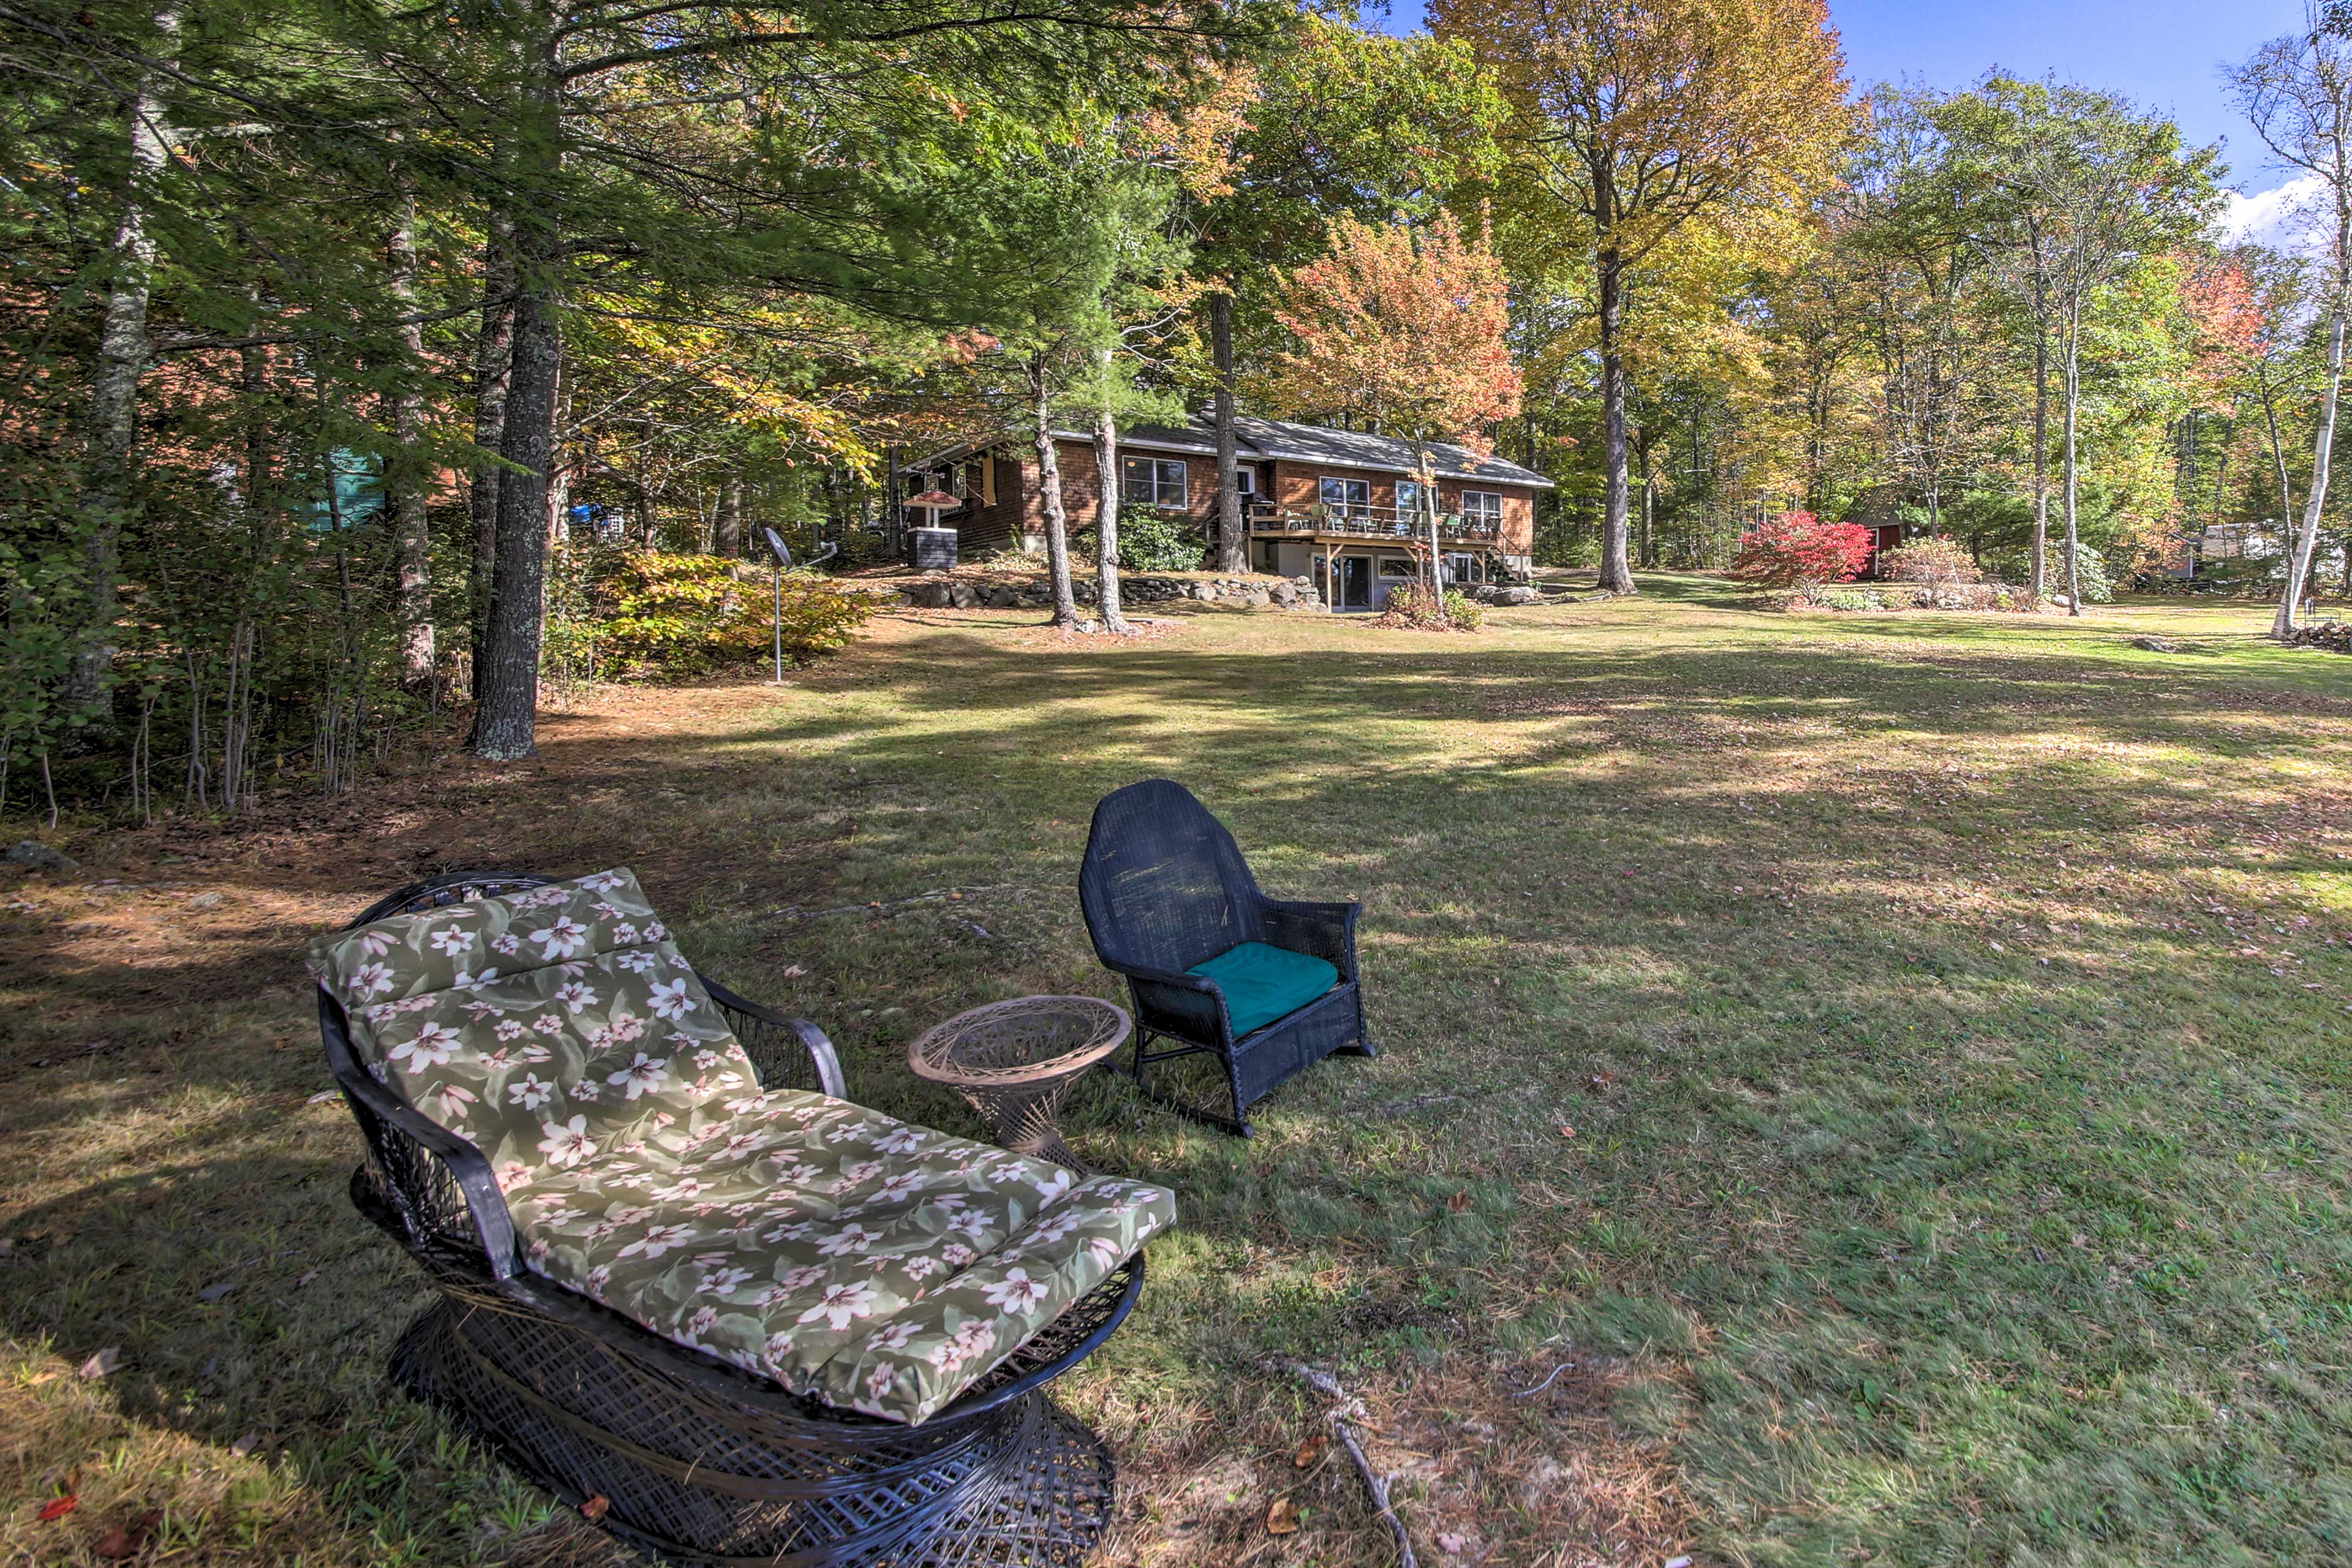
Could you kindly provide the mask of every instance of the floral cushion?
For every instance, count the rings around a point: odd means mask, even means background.
[[[835,1405],[908,1423],[931,1415],[1103,1279],[1175,1214],[1165,1189],[1101,1176],[1078,1183],[1062,1168],[909,1124],[814,1092],[760,1090],[753,1068],[625,869],[387,920],[314,942],[311,969],[347,1010],[355,1044],[377,1077],[427,1116],[483,1150],[506,1193],[530,1268],[663,1334]]]

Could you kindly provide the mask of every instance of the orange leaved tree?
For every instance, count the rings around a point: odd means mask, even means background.
[[[1417,440],[1444,440],[1490,452],[1492,426],[1517,413],[1522,383],[1508,349],[1507,282],[1502,267],[1484,244],[1464,236],[1451,215],[1442,215],[1426,229],[1371,225],[1343,216],[1333,225],[1331,251],[1286,279],[1276,314],[1292,343],[1274,357],[1257,390],[1262,404],[1278,415],[1332,422]]]
[[[1523,384],[1507,345],[1507,285],[1502,266],[1482,242],[1465,237],[1451,214],[1441,214],[1428,228],[1371,225],[1344,216],[1333,226],[1331,251],[1285,279],[1276,314],[1292,344],[1274,356],[1259,387],[1262,403],[1276,414],[1329,421],[1413,440],[1455,443],[1482,457],[1490,453],[1492,426],[1517,413]],[[1423,449],[1420,490],[1429,601],[1445,619],[1439,572],[1433,464]]]

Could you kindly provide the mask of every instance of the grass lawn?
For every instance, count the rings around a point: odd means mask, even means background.
[[[1315,1359],[1362,1392],[1427,1563],[2111,1564],[2352,1562],[2352,661],[2260,641],[2264,608],[2141,603],[2086,618],[1764,616],[1707,580],[1656,578],[1639,600],[1509,611],[1464,637],[1203,607],[1129,647],[1064,646],[1025,612],[906,612],[790,686],[604,692],[548,722],[541,762],[503,769],[446,757],[357,802],[282,804],[255,823],[76,841],[94,882],[0,889],[1,1562],[79,1563],[110,1524],[163,1509],[156,1552],[175,1563],[605,1563],[617,1555],[382,1384],[382,1357],[423,1298],[415,1271],[343,1196],[360,1142],[329,1084],[295,951],[393,885],[445,865],[635,866],[702,968],[833,1033],[859,1100],[971,1134],[977,1120],[904,1071],[903,1044],[947,1011],[1034,990],[1115,991],[1092,960],[1071,889],[1093,799],[1141,775],[1182,779],[1230,824],[1270,890],[1360,900],[1375,1060],[1333,1058],[1265,1102],[1249,1142],[1180,1124],[1097,1076],[1065,1123],[1087,1159],[1177,1188],[1184,1207],[1135,1318],[1064,1390],[1121,1455],[1122,1514],[1100,1563],[1386,1564],[1393,1554],[1342,1463],[1292,1464],[1317,1410],[1258,1357]],[[1266,1508],[1288,1493],[1306,1510],[1298,1534],[1267,1535]],[[69,1487],[79,1510],[45,1524],[35,1510]],[[75,1368],[111,1345],[120,1368],[87,1380]]]

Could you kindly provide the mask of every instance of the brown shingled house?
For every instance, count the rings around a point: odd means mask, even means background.
[[[1249,565],[1256,571],[1312,578],[1336,610],[1380,609],[1391,587],[1411,580],[1412,538],[1428,539],[1415,477],[1423,448],[1433,458],[1440,546],[1453,581],[1480,582],[1525,572],[1532,552],[1535,497],[1552,481],[1498,457],[1477,458],[1459,447],[1243,416],[1236,421],[1240,485],[1246,501]],[[1000,549],[1041,548],[1045,522],[1034,444],[1024,437],[1003,436],[949,447],[908,466],[904,472],[917,488],[946,489],[964,504],[938,517],[940,526],[955,528],[963,559]],[[1118,447],[1122,506],[1181,511],[1213,537],[1217,507],[1214,436],[1206,416],[1180,426],[1139,425],[1121,431]],[[1097,476],[1091,437],[1082,431],[1055,433],[1065,509],[1073,530],[1092,524]]]

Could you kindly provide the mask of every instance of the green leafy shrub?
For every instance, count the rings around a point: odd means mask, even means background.
[[[2078,545],[2078,563],[2083,596],[2086,603],[2107,603],[2113,600],[2116,585],[2102,552],[2088,544]],[[1999,580],[2022,585],[2031,583],[2031,546],[1990,553],[1986,563]],[[2065,594],[2065,558],[2063,542],[2053,540],[2045,550],[2045,593],[2054,595]],[[2189,592],[2194,590],[2185,587],[2176,591]]]
[[[2102,552],[2087,545],[2077,545],[2077,573],[2083,599],[2087,603],[2108,603],[2114,599],[2115,585]],[[2065,565],[2062,546],[2049,551],[2051,593],[2065,592]]]
[[[1885,595],[1874,588],[1816,583],[1769,591],[1765,596],[1766,606],[1778,611],[1792,611],[1822,609],[1841,612],[1882,612],[1891,607]]]
[[[698,676],[772,657],[775,591],[764,574],[738,578],[739,564],[718,556],[601,548],[589,552],[550,617],[549,645],[551,654],[589,675]],[[801,664],[840,646],[875,612],[877,601],[821,577],[787,574],[781,587],[783,650],[786,659]]]
[[[1118,563],[1129,570],[1155,572],[1192,570],[1199,565],[1206,547],[1202,532],[1181,513],[1139,508],[1132,510],[1122,509],[1118,530]]]

